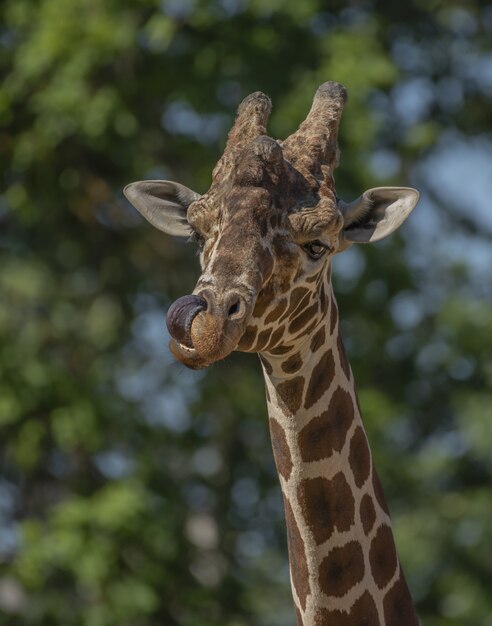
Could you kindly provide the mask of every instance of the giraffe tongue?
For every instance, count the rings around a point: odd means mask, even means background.
[[[193,350],[193,343],[191,339],[190,332],[192,323],[196,315],[207,308],[207,303],[202,297],[194,295],[186,295],[175,301],[170,307],[167,314],[166,321],[169,332],[173,339],[182,345]]]

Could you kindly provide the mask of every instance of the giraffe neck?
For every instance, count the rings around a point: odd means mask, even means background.
[[[298,626],[416,626],[418,622],[395,548],[389,514],[374,466],[358,405],[353,376],[339,335],[337,307],[330,284],[326,292],[331,294],[330,317],[311,333],[295,353],[280,357],[261,354],[265,378],[271,438],[284,500],[292,586]]]

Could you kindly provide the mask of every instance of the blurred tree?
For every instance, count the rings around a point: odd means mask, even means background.
[[[274,104],[272,134],[283,137],[303,118],[316,86],[327,79],[342,81],[351,94],[341,130],[342,164],[337,178],[340,195],[350,198],[372,185],[413,183],[424,191],[423,201],[401,236],[362,251],[352,249],[337,260],[335,277],[346,339],[371,440],[393,512],[400,551],[423,622],[428,626],[491,626],[491,498],[491,325],[490,176],[484,168],[492,153],[490,130],[492,5],[476,0],[358,3],[262,0],[78,0],[4,0],[0,7],[0,157],[2,180],[0,203],[0,411],[2,474],[0,484],[0,613],[5,626],[144,626],[293,625],[281,502],[269,444],[259,368],[253,357],[235,355],[204,374],[191,373],[174,364],[165,348],[164,310],[171,300],[189,290],[198,271],[192,249],[146,228],[120,194],[124,183],[144,177],[173,178],[203,192],[240,99],[258,88],[271,94]]]

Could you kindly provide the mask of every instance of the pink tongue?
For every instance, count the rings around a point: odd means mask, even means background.
[[[166,319],[167,326],[171,337],[181,344],[189,348],[193,348],[193,344],[190,335],[190,331],[193,320],[198,313],[207,309],[207,302],[202,297],[195,295],[186,295],[175,301],[170,307],[167,314]]]

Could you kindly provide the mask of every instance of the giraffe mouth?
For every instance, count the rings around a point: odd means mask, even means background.
[[[194,347],[190,347],[177,341],[171,337],[169,344],[170,349],[175,358],[188,368],[197,370],[206,368],[212,364],[227,357],[237,346],[238,340],[231,343],[222,344],[220,348],[210,353],[199,351]]]
[[[191,328],[194,320],[198,314],[207,309],[207,303],[202,297],[195,295],[187,295],[178,299],[170,306],[166,318],[166,323],[170,334],[172,338],[183,350],[192,352],[194,347],[191,335]]]
[[[188,367],[194,369],[202,369],[215,362],[224,358],[236,348],[243,331],[243,323],[232,318],[226,319],[216,313],[209,310],[206,300],[200,296],[194,295],[187,295],[175,301],[168,310],[166,321],[170,336],[170,350],[179,361]]]
[[[206,366],[203,360],[195,349],[191,334],[192,325],[196,317],[203,311],[207,310],[207,302],[202,298],[195,295],[186,295],[175,301],[169,308],[166,318],[166,322],[170,336],[170,348],[175,357],[189,367],[196,369]]]
[[[206,368],[211,362],[203,358],[194,347],[190,347],[175,340],[176,339],[171,338],[169,344],[170,349],[175,358],[190,369],[194,369],[196,370]]]

